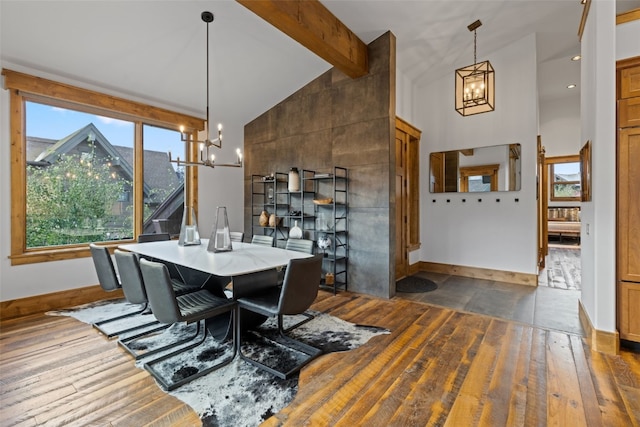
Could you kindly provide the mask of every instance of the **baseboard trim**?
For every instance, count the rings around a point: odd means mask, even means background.
[[[107,293],[98,285],[73,289],[12,300],[0,301],[0,320],[6,320],[14,318],[36,314],[44,313],[48,311],[71,307],[100,300],[120,298],[124,297],[122,290],[118,290]]]
[[[421,271],[420,265],[421,263],[419,262],[417,263],[416,263],[409,265],[409,269],[408,273],[409,275],[413,275]]]
[[[522,273],[473,267],[462,266],[420,261],[418,267],[418,271],[432,272],[481,279],[512,283],[531,286],[537,286],[538,275],[532,274]],[[412,269],[417,264],[412,264]]]
[[[579,318],[586,335],[587,343],[592,350],[607,354],[618,355],[619,351],[620,341],[618,332],[611,332],[598,330],[594,328],[586,310],[580,300],[578,300]]]

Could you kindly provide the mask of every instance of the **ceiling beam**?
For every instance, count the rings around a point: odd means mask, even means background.
[[[324,6],[317,0],[235,0],[334,66],[352,78],[356,78],[368,74],[368,61],[367,46],[347,27]]]

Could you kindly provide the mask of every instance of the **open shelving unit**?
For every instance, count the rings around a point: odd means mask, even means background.
[[[297,223],[303,232],[303,238],[313,240],[316,253],[323,253],[323,272],[321,286],[335,292],[347,289],[349,248],[348,219],[348,169],[335,166],[330,173],[320,173],[310,170],[300,170],[300,191],[289,191],[288,181],[289,177],[288,173],[276,172],[266,175],[252,175],[251,186],[252,220],[252,234],[273,235],[276,247],[285,247],[290,228]],[[276,215],[276,226],[260,225],[260,216],[263,211]],[[328,237],[331,241],[331,245],[323,250],[316,245],[320,237]],[[333,283],[326,282],[327,272],[333,276]],[[327,203],[318,203],[322,199]]]

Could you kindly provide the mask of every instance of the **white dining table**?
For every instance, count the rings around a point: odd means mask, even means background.
[[[118,248],[175,266],[183,281],[198,285],[219,297],[236,299],[276,285],[278,281],[278,269],[287,265],[290,259],[306,258],[313,256],[312,254],[255,244],[239,242],[232,242],[232,251],[224,252],[207,252],[208,239],[201,239],[201,245],[179,246],[177,240],[159,241],[141,243],[121,244]],[[225,314],[206,320],[207,328],[216,339],[223,340],[232,337],[233,327],[230,316]],[[248,311],[243,317],[243,328],[251,328],[263,322],[267,318]],[[229,295],[229,282],[233,283]]]
[[[306,253],[261,245],[239,242],[232,242],[232,251],[224,252],[207,252],[208,239],[201,239],[201,245],[179,246],[177,240],[160,241],[143,243],[122,244],[117,248],[137,253],[141,255],[153,258],[213,275],[223,277],[234,277],[286,266],[291,259],[305,258],[313,256]]]

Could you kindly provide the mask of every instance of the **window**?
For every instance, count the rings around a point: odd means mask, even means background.
[[[551,157],[545,160],[549,166],[550,198],[551,201],[580,201],[581,197],[581,181],[580,160],[578,155],[572,156]]]
[[[488,165],[483,165],[463,167],[459,167],[460,181],[460,192],[475,192],[498,191],[498,180],[499,164],[492,164]]]
[[[154,230],[154,220],[164,220],[170,223],[176,217],[181,218],[185,195],[190,205],[196,206],[196,197],[190,189],[195,188],[197,177],[196,168],[178,168],[168,161],[168,151],[182,152],[181,157],[191,158],[196,152],[184,153],[185,145],[180,140],[179,127],[184,126],[190,133],[202,129],[204,122],[200,119],[3,69],[6,88],[10,90],[11,160],[12,193],[11,198],[11,261],[13,265],[89,256],[87,242],[108,242],[134,239],[136,235]]]

